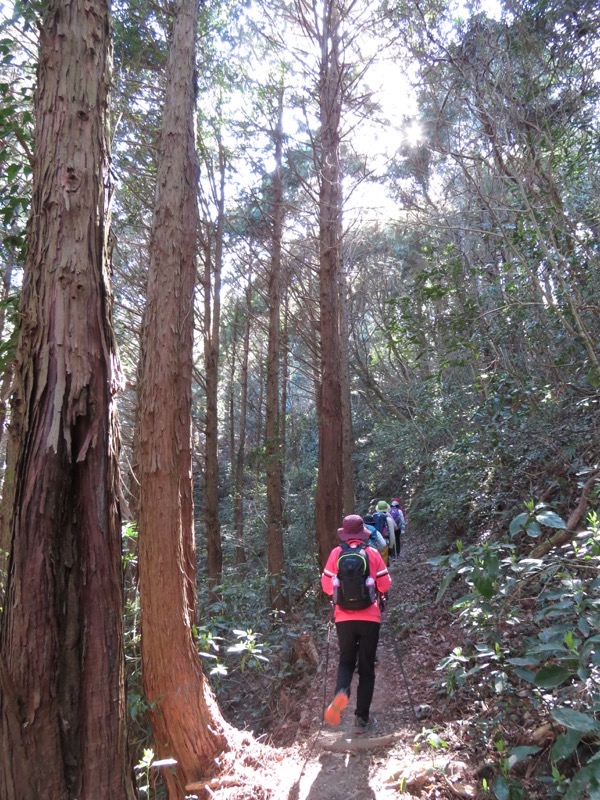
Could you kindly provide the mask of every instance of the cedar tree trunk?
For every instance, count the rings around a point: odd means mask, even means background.
[[[116,427],[113,412],[118,370],[110,318],[107,253],[109,152],[108,137],[108,90],[111,64],[109,3],[105,0],[50,0],[41,29],[36,108],[36,146],[27,258],[21,302],[21,327],[16,367],[13,420],[19,445],[15,471],[8,584],[0,641],[0,794],[3,800],[95,800],[99,795],[116,800],[134,797],[126,750],[120,518],[116,497],[118,480]]]
[[[354,474],[352,462],[353,448],[353,439],[349,366],[349,341],[350,335],[349,328],[347,291],[345,275],[342,271],[340,275],[340,348],[341,352],[340,365],[341,394],[343,435],[343,516],[354,513],[355,500],[354,495]]]
[[[156,752],[159,758],[171,757],[177,760],[176,770],[164,772],[170,800],[184,798],[185,784],[215,773],[215,758],[228,747],[223,720],[202,670],[192,636],[195,604],[193,600],[195,566],[192,562],[193,524],[191,454],[191,397],[196,238],[198,230],[197,191],[198,169],[194,145],[194,63],[198,0],[178,0],[174,5],[175,12],[163,119],[148,281],[148,293],[142,345],[142,375],[140,389],[140,498],[139,543],[143,684],[153,726]]]
[[[206,535],[208,572],[211,590],[221,583],[222,567],[222,548],[219,509],[218,417],[220,300],[224,226],[225,182],[225,155],[222,143],[219,138],[218,144],[219,170],[219,190],[216,199],[218,208],[215,235],[214,262],[209,248],[205,251],[204,288],[205,325],[204,334],[204,352],[206,399],[205,447],[204,491],[203,496],[203,513]]]
[[[245,449],[247,422],[248,376],[249,364],[251,315],[252,283],[252,278],[249,274],[246,290],[244,330],[241,369],[240,370],[240,408],[239,429],[237,449],[235,454],[234,499],[234,526],[236,542],[236,564],[241,565],[247,561],[244,543],[244,511],[243,507],[244,491]]]
[[[271,608],[282,610],[285,606],[282,590],[282,579],[284,568],[284,558],[282,524],[282,472],[279,412],[280,334],[281,323],[280,290],[283,214],[283,189],[282,166],[283,135],[282,126],[283,104],[283,87],[279,89],[279,115],[276,128],[274,132],[276,165],[272,183],[271,256],[269,278],[269,324],[267,369],[265,427],[268,562]]]
[[[337,529],[341,525],[343,508],[343,472],[346,467],[343,460],[343,425],[340,366],[339,299],[339,285],[341,270],[341,217],[342,207],[340,152],[341,74],[339,59],[339,34],[335,0],[327,0],[324,4],[323,25],[320,41],[321,51],[319,91],[321,132],[320,143],[320,193],[319,198],[320,244],[319,264],[320,286],[321,379],[320,394],[319,460],[315,504],[315,521],[320,562],[324,565],[331,549],[337,542]]]

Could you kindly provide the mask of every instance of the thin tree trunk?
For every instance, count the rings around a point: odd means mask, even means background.
[[[50,0],[40,33],[32,207],[21,309],[21,327],[16,368],[12,424],[19,444],[15,475],[9,572],[0,643],[0,796],[4,800],[95,800],[99,794],[118,800],[134,797],[126,745],[120,523],[118,504],[118,440],[113,410],[119,376],[110,317],[107,252],[109,167],[108,113],[111,55],[109,4],[104,0]]]
[[[284,297],[283,327],[282,334],[282,355],[281,378],[280,426],[281,460],[282,479],[285,484],[285,478],[287,466],[287,416],[288,394],[289,356],[289,337],[288,333],[289,327],[289,302],[288,279],[286,274],[283,287]],[[285,529],[289,523],[285,509],[285,491],[282,487],[283,494],[282,498],[283,512],[282,523]]]
[[[140,526],[139,541],[143,684],[153,729],[157,757],[175,757],[176,768],[163,771],[170,800],[184,798],[186,784],[216,773],[216,757],[228,748],[227,729],[201,668],[193,638],[195,569],[189,562],[193,530],[191,451],[191,397],[196,241],[198,228],[197,193],[198,168],[194,145],[194,63],[198,0],[177,0],[175,10],[161,138],[161,147],[151,244],[147,302],[142,341],[142,377],[140,385]]]
[[[269,276],[269,324],[267,366],[265,428],[268,560],[270,599],[272,609],[283,609],[285,605],[282,589],[284,562],[282,522],[282,483],[281,450],[279,423],[279,388],[281,324],[280,289],[283,216],[283,189],[282,166],[283,136],[282,124],[284,91],[280,86],[278,118],[275,134],[275,171],[272,183],[272,222],[271,245],[272,249]]]
[[[232,347],[229,388],[230,455],[231,478],[235,540],[235,561],[238,566],[246,562],[243,541],[243,515],[242,494],[238,496],[237,477],[237,457],[238,447],[236,437],[236,394],[239,390],[239,380],[237,371],[238,359],[238,332],[241,324],[240,317],[241,300],[236,300],[232,330]],[[242,416],[245,412],[240,407],[239,414],[239,444],[242,449],[245,432],[242,428],[241,422]],[[238,519],[238,497],[239,501],[239,508],[241,512]]]
[[[238,345],[238,334],[240,311],[240,303],[238,299],[235,304],[234,313],[232,324],[231,361],[228,370],[229,377],[227,393],[228,403],[229,427],[229,451],[230,473],[230,481],[231,487],[234,487],[235,481],[235,458],[236,446],[235,423],[235,396],[237,387],[236,376],[236,370],[238,355],[237,351]]]
[[[256,399],[256,405],[255,444],[258,449],[264,444],[262,434],[264,430],[263,412],[265,400],[265,388],[266,384],[265,371],[264,342],[260,341],[257,361],[258,359],[258,391]],[[256,473],[257,486],[261,479],[260,469],[261,467],[260,460],[256,458],[257,475]]]
[[[246,287],[246,308],[240,380],[240,411],[238,447],[235,458],[234,519],[234,526],[236,542],[236,563],[239,565],[246,562],[246,556],[244,544],[244,513],[243,509],[244,489],[245,451],[248,393],[248,374],[250,338],[252,283],[250,275]]]
[[[2,488],[0,496],[0,596],[2,595],[10,545],[10,520],[14,497],[14,473],[18,444],[14,440],[14,436],[8,435],[3,449],[5,453],[4,466],[2,477]],[[14,369],[14,358],[5,367],[0,387],[0,443],[4,441],[7,410],[7,401],[13,381]],[[2,286],[2,304],[0,308],[0,332],[4,340],[6,316],[6,301],[10,294],[12,273],[12,263],[8,263],[3,275]]]
[[[204,290],[205,294],[205,340],[206,420],[205,431],[206,439],[203,508],[207,547],[207,564],[210,589],[221,583],[222,567],[222,548],[219,509],[218,414],[218,388],[220,305],[221,275],[224,225],[225,160],[223,146],[219,140],[219,187],[217,199],[217,223],[215,235],[214,262],[208,253],[205,268]]]
[[[343,473],[343,516],[354,513],[355,500],[354,495],[354,474],[352,462],[353,450],[353,441],[350,384],[349,363],[349,329],[347,292],[345,274],[341,270],[340,279],[340,370],[343,440],[343,453],[342,458],[344,466]]]
[[[13,267],[11,255],[9,251],[8,258],[8,263],[2,277],[2,283],[0,311],[0,337],[4,343],[6,339],[5,330],[7,303],[11,289],[11,283]],[[0,450],[4,435],[6,416],[6,401],[12,381],[13,369],[13,365],[10,361],[5,367],[0,392]],[[0,531],[0,547],[2,542],[2,534]],[[7,355],[5,351],[4,358]]]

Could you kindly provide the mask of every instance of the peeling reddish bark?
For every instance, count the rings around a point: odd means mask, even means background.
[[[184,797],[186,784],[215,774],[216,757],[228,748],[227,729],[202,670],[191,632],[195,619],[195,574],[191,455],[191,400],[196,242],[198,230],[197,191],[198,170],[194,134],[194,84],[195,36],[198,8],[197,0],[179,0],[174,5],[175,12],[163,119],[142,346],[142,371],[140,385],[140,491],[139,546],[143,685],[154,733],[155,747],[158,758],[173,757],[178,763],[173,771],[163,771],[170,800]]]
[[[18,445],[11,524],[11,556],[0,644],[0,794],[3,800],[91,800],[99,794],[118,800],[134,797],[126,749],[120,522],[117,500],[117,435],[112,411],[118,376],[110,318],[107,268],[108,194],[108,87],[110,83],[110,9],[107,0],[50,0],[40,35],[32,207],[21,309],[21,328],[15,375],[13,426]]]

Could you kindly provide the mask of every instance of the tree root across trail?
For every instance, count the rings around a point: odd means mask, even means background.
[[[331,625],[328,654],[326,640],[316,643],[319,659],[317,670],[302,701],[293,733],[294,744],[286,747],[268,746],[252,741],[224,769],[222,780],[214,781],[196,796],[233,800],[399,800],[403,798],[476,798],[482,780],[474,775],[479,765],[467,763],[459,731],[460,721],[451,718],[458,713],[440,690],[436,665],[458,645],[459,630],[451,626],[451,618],[434,603],[439,582],[425,559],[431,554],[421,536],[409,533],[405,538],[400,560],[390,566],[393,581],[388,609],[383,618],[379,647],[375,691],[371,710],[378,722],[370,734],[355,735],[353,709],[357,680],[354,675],[351,700],[337,729],[323,723],[323,705],[333,697],[337,665],[337,638]],[[424,740],[435,731],[445,746],[434,749]],[[290,741],[289,721],[286,737],[283,730],[274,731],[273,740]]]

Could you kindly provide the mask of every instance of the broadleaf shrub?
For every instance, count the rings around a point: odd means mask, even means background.
[[[522,710],[527,708],[552,729],[554,740],[550,753],[551,774],[538,777],[551,786],[553,793],[571,800],[600,787],[600,586],[600,530],[597,514],[593,511],[587,517],[588,527],[569,543],[539,558],[531,558],[508,539],[465,547],[461,543],[457,552],[430,559],[432,565],[443,570],[437,602],[452,593],[451,609],[474,643],[471,649],[457,648],[438,665],[443,684],[450,695],[468,690],[497,697],[500,704],[518,696]],[[508,530],[512,534],[526,531],[531,524],[559,529],[566,528],[564,521],[550,509],[528,502],[526,513],[517,515]],[[507,774],[505,760],[497,763],[500,773],[493,787],[497,797],[510,789],[511,796],[519,796],[515,779]]]

